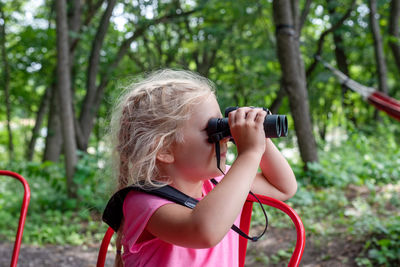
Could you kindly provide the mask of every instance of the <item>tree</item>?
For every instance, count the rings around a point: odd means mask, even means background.
[[[57,162],[61,153],[61,149],[63,144],[61,132],[60,110],[59,93],[57,88],[55,84],[49,88],[50,94],[50,106],[48,116],[47,130],[47,134],[45,142],[45,147],[43,157],[43,161],[50,161]]]
[[[294,1],[284,0],[273,0],[274,20],[276,28],[277,48],[277,53],[281,67],[282,77],[282,86],[284,87],[289,98],[290,107],[294,122],[301,157],[304,163],[313,162],[318,161],[317,148],[315,139],[312,132],[312,129],[306,84],[305,72],[299,48],[299,43],[295,38],[296,34],[295,30],[296,28],[295,24],[299,21],[294,21],[292,10],[298,10],[298,3]]]
[[[26,158],[28,161],[32,161],[35,149],[36,142],[39,135],[40,129],[47,113],[49,102],[50,102],[51,90],[52,87],[47,87],[42,97],[41,102],[38,109],[34,127],[33,126],[31,138],[28,144],[26,152]],[[54,84],[53,87],[55,86]]]
[[[88,24],[98,22],[92,19],[100,9],[102,5],[97,5],[100,1],[93,5],[91,1],[86,3],[83,9],[81,1],[77,0],[71,2],[70,17],[68,29],[72,31],[72,36],[77,36],[70,41],[69,51],[71,73],[77,73],[71,77],[72,82],[71,89],[81,90],[84,89],[84,96],[82,102],[73,97],[76,113],[79,114],[79,119],[74,116],[75,136],[78,149],[86,152],[99,109],[103,101],[104,93],[109,83],[113,73],[126,54],[130,51],[132,43],[141,37],[147,31],[149,27],[172,21],[176,18],[187,16],[197,11],[198,9],[178,13],[173,9],[171,10],[166,8],[162,10],[157,18],[149,19],[140,16],[140,7],[134,9],[135,15],[139,18],[138,22],[129,22],[132,28],[131,34],[119,33],[123,37],[121,42],[117,42],[118,46],[107,50],[111,51],[106,57],[101,54],[105,51],[105,47],[110,45],[105,41],[107,34],[116,33],[115,29],[109,29],[111,15],[117,2],[116,0],[108,0],[107,4],[96,27]],[[89,58],[83,66],[79,63],[74,55],[83,48],[86,44],[81,42],[84,33],[83,32],[89,28],[93,29],[86,34],[92,44],[88,49]],[[53,160],[58,157],[56,152],[60,152],[56,147],[60,142],[58,135],[47,135],[55,142],[49,142],[52,140],[46,140],[46,154],[44,158]],[[82,77],[78,75],[86,70],[85,85],[82,89]],[[50,114],[49,122],[58,120],[52,116],[57,116],[55,112]],[[52,124],[48,129],[53,129],[49,134],[59,132]],[[53,107],[57,108],[58,104],[54,102],[58,99],[53,97]],[[95,33],[93,37],[89,35],[95,28]],[[128,8],[132,8],[127,4],[121,4]],[[48,155],[49,152],[55,152],[53,156]],[[117,38],[111,42],[116,43]],[[85,9],[85,13],[81,12]],[[170,3],[165,6],[171,5]]]
[[[389,28],[388,32],[390,36],[389,37],[389,44],[392,51],[393,55],[397,68],[397,69],[400,73],[400,46],[399,42],[400,38],[400,30],[399,26],[400,20],[400,0],[391,0],[390,17]]]
[[[55,101],[51,101],[52,97],[50,96],[54,95],[53,90],[56,90],[55,80],[54,77],[56,74],[56,69],[53,70],[51,66],[48,66],[52,75],[50,80],[50,84],[47,84],[44,94],[42,96],[40,103],[39,108],[36,114],[35,124],[33,128],[30,140],[27,146],[26,155],[26,159],[30,161],[32,160],[35,151],[35,147],[39,133],[46,116],[48,113],[48,107],[51,103],[55,103]],[[46,138],[45,152],[43,155],[43,160],[56,161],[58,160],[58,156],[61,150],[60,148],[62,144],[61,141],[61,133],[58,138]],[[55,131],[60,132],[59,129],[60,129],[59,124],[56,125],[57,129],[56,131],[54,128],[53,120],[55,115],[59,120],[58,112],[54,111],[50,113],[48,121],[49,121],[48,127],[47,129],[51,131],[55,130]],[[54,10],[50,10],[50,15],[48,19],[48,25],[47,29],[48,33],[51,29],[52,23],[51,16]],[[50,144],[50,140],[59,142],[60,143],[52,147]],[[54,154],[48,149],[58,150]],[[44,72],[43,75],[47,75]]]
[[[67,180],[67,188],[69,196],[75,196],[75,191],[73,179],[77,162],[77,153],[74,126],[74,116],[72,108],[71,85],[70,69],[69,46],[66,1],[64,0],[56,0],[56,18],[57,40],[57,84],[56,84],[60,106],[60,113],[65,159],[65,165]]]
[[[337,27],[339,28],[334,31],[333,32],[333,39],[335,47],[335,51],[334,49],[337,64],[339,70],[348,76],[349,76],[349,72],[346,53],[345,52],[345,46],[343,40],[343,38],[340,31],[340,27]],[[337,14],[335,10],[336,5],[337,5],[341,4],[336,2],[338,1],[328,0],[327,0],[328,12],[329,10],[331,24],[335,25],[336,24],[335,17]],[[342,85],[342,97],[343,99],[345,95],[348,90],[348,88],[344,85]],[[352,5],[351,8],[347,14],[346,18],[349,16],[354,7],[355,1],[352,1]],[[343,20],[340,21],[343,23]]]
[[[86,94],[82,106],[79,122],[79,124],[75,124],[80,131],[77,131],[78,143],[81,150],[86,150],[91,132],[94,124],[94,120],[97,114],[97,111],[101,102],[98,100],[102,98],[104,87],[102,86],[97,87],[96,82],[99,70],[100,54],[110,22],[111,15],[117,1],[115,0],[109,0],[105,11],[102,16],[95,36],[92,42],[92,47],[89,58],[89,63],[87,71]]]
[[[95,145],[94,139],[102,141],[101,133],[94,137],[93,132],[102,133],[112,102],[119,92],[118,85],[128,80],[130,76],[164,67],[191,69],[207,76],[216,83],[218,97],[222,108],[233,105],[254,105],[267,107],[278,113],[292,112],[303,158],[313,159],[312,152],[304,157],[307,142],[315,142],[309,129],[318,130],[323,141],[326,133],[337,127],[361,127],[369,123],[373,110],[355,93],[348,91],[343,99],[339,82],[314,59],[315,54],[324,54],[324,59],[366,86],[374,86],[377,75],[375,58],[368,4],[366,1],[347,0],[335,1],[330,0],[277,2],[267,1],[226,0],[214,1],[150,1],[146,0],[130,1],[97,0],[93,1],[67,0],[67,18],[69,41],[70,93],[77,149],[84,151],[90,146]],[[7,146],[9,138],[6,122],[12,120],[14,126],[21,119],[18,130],[13,127],[15,158],[21,157],[23,148],[28,159],[36,159],[34,152],[35,143],[41,144],[41,134],[47,132],[44,160],[58,161],[62,152],[61,107],[66,101],[60,102],[59,89],[56,85],[56,60],[55,1],[47,1],[32,12],[33,18],[41,22],[27,24],[23,18],[32,1],[19,0],[5,3],[7,34],[6,50],[9,73],[9,94],[0,89],[0,100],[9,99],[11,105],[0,105],[0,119],[5,127],[0,136],[2,145],[10,152]],[[382,30],[383,48],[395,56],[387,58],[387,83],[398,87],[395,47],[399,47],[398,38],[398,0],[380,2],[380,27],[388,26],[389,37]],[[289,5],[283,11],[291,20],[277,20],[273,13],[280,5]],[[0,72],[2,89],[6,83],[4,77],[7,68],[3,67]],[[303,79],[303,60],[307,70],[307,83]],[[399,91],[393,89],[391,95],[397,99]],[[357,118],[357,124],[346,123],[353,118]],[[309,103],[298,104],[307,98]],[[3,51],[0,61],[5,63]],[[312,116],[309,123],[307,112]],[[30,137],[28,129],[33,130]],[[274,23],[278,26],[275,33]]]
[[[369,0],[370,14],[370,25],[374,42],[375,60],[376,60],[378,76],[378,90],[387,94],[388,93],[387,76],[387,69],[386,62],[384,54],[383,43],[381,34],[378,20],[377,5],[376,0]]]

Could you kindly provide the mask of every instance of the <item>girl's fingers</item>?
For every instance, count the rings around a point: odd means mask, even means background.
[[[263,123],[264,119],[265,119],[266,113],[265,111],[259,108],[242,107],[229,113],[229,116],[228,114],[230,124],[240,124],[245,122],[246,121],[259,123]]]
[[[261,123],[263,124],[265,119],[267,115],[267,112],[261,109],[260,109],[257,114],[256,118],[255,119],[256,123]]]
[[[246,108],[240,108],[238,109],[233,111],[229,113],[229,120],[230,124],[234,124],[241,123],[244,121],[246,114]]]
[[[252,122],[256,120],[255,119],[257,115],[257,110],[253,109],[250,109],[246,114],[246,121]]]
[[[243,123],[246,118],[246,116],[249,110],[249,108],[245,107],[244,108],[240,108],[236,110],[235,117],[235,122],[239,123]]]
[[[247,108],[245,118],[246,121],[252,123],[250,122],[255,122],[256,124],[261,123],[263,123],[265,118],[266,112],[263,110],[259,108]]]

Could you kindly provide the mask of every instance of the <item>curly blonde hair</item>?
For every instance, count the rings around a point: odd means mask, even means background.
[[[118,182],[118,190],[131,184],[144,187],[160,185],[153,182],[159,175],[156,160],[157,153],[162,149],[166,148],[175,142],[183,142],[183,137],[180,131],[182,125],[190,116],[191,107],[211,95],[214,95],[215,87],[211,81],[195,73],[189,71],[164,69],[152,73],[140,81],[132,84],[125,88],[114,109],[111,120],[111,135],[113,139],[113,157],[116,162]]]

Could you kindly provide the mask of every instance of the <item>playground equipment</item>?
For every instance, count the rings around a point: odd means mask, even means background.
[[[256,195],[261,203],[279,209],[288,215],[294,223],[297,234],[296,246],[288,265],[290,267],[295,267],[299,266],[305,247],[305,230],[302,222],[300,218],[294,210],[284,202],[266,196]],[[241,216],[240,223],[240,227],[243,232],[247,234],[249,233],[251,220],[251,216],[253,208],[253,203],[257,201],[254,196],[249,195],[244,205]],[[109,226],[103,238],[98,255],[97,267],[103,267],[105,263],[109,244],[114,233],[113,229]],[[241,236],[239,238],[239,267],[244,267],[248,239]]]
[[[16,267],[17,265],[19,254],[23,233],[29,203],[30,199],[30,189],[28,184],[24,177],[16,173],[10,171],[4,170],[0,170],[0,176],[5,176],[14,178],[20,181],[22,184],[24,188],[24,193],[19,220],[18,228],[14,245],[12,257],[10,267]]]

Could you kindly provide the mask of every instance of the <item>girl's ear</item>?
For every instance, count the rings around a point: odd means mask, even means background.
[[[158,152],[156,158],[158,161],[166,164],[170,164],[174,162],[174,156],[171,150],[172,149],[167,148],[165,149],[163,149]]]

